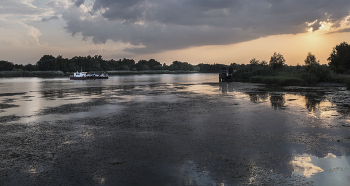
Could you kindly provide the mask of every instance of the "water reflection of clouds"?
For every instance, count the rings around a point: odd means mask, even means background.
[[[187,88],[182,91],[186,91],[202,94],[206,94],[210,95],[221,94],[220,91],[221,89],[218,87],[214,89],[213,90],[213,86],[205,84],[194,84],[196,85],[191,85],[187,86]]]
[[[348,176],[350,172],[349,166],[350,166],[349,162],[350,158],[349,156],[337,156],[329,152],[325,157],[318,157],[311,155],[307,154],[297,155],[294,158],[290,163],[293,167],[294,171],[293,171],[292,175],[296,176],[298,175],[305,176],[309,181],[313,181],[315,185],[330,185],[336,183],[336,185],[348,185],[349,181],[349,177]],[[339,172],[343,172],[340,175]]]
[[[179,155],[168,149],[195,149],[194,158],[200,160],[195,163],[187,164],[175,164],[183,171],[176,175],[179,181],[189,185],[194,184],[208,183],[212,185],[225,185],[219,181],[234,177],[234,181],[248,182],[255,184],[266,179],[259,176],[260,172],[270,175],[278,174],[278,177],[283,178],[292,174],[305,176],[310,179],[329,170],[339,171],[337,167],[344,168],[348,167],[348,158],[339,158],[332,154],[328,154],[325,158],[318,158],[312,155],[298,155],[294,157],[280,158],[280,154],[286,155],[289,151],[288,145],[283,144],[287,152],[280,149],[272,149],[264,145],[279,146],[276,142],[282,140],[289,132],[293,132],[293,128],[286,125],[285,118],[292,117],[298,112],[303,120],[309,120],[305,115],[313,113],[316,117],[320,110],[328,116],[329,101],[310,96],[306,99],[306,95],[287,93],[254,92],[239,87],[245,85],[238,83],[198,83],[194,84],[172,83],[166,85],[175,85],[165,87],[149,85],[128,85],[118,86],[114,85],[104,90],[114,90],[112,94],[126,102],[138,102],[137,106],[145,106],[137,110],[137,114],[129,116],[130,121],[145,122],[142,118],[135,120],[140,115],[153,117],[158,108],[164,108],[171,112],[164,112],[164,121],[158,118],[151,124],[155,126],[161,123],[168,124],[160,127],[149,128],[156,131],[161,129],[162,133],[169,130],[162,131],[164,127],[169,127],[176,135],[183,139],[173,137],[161,138],[153,138],[162,142],[169,140],[164,146],[155,145],[154,141],[144,140],[137,141],[137,145],[130,147],[125,138],[130,138],[130,142],[136,141],[131,137],[134,133],[118,138],[121,134],[112,132],[106,128],[95,128],[82,125],[74,129],[78,129],[78,133],[71,133],[74,138],[70,141],[66,141],[64,145],[75,147],[81,144],[82,148],[89,141],[89,152],[101,151],[124,152],[111,154],[131,157],[130,164],[135,161],[131,158],[137,155],[143,156],[147,160],[153,156],[157,158],[160,152],[169,150],[169,154],[160,154],[164,157],[178,161]],[[234,115],[230,112],[226,112],[222,115],[216,110],[223,111],[214,106],[208,106],[207,102],[198,103],[202,110],[190,110],[187,104],[180,104],[187,106],[177,110],[172,110],[172,104],[156,104],[152,102],[164,102],[177,103],[184,100],[180,95],[171,93],[182,91],[187,93],[212,94],[216,95],[227,94],[235,96],[228,96],[231,100],[247,92],[248,93],[240,97],[245,105],[234,112],[239,114]],[[118,113],[118,105],[104,105],[99,107],[92,107],[90,111],[61,115],[49,115],[31,118],[35,121],[52,121],[67,119],[103,117],[110,114]],[[331,139],[332,135],[326,137],[312,136],[312,132],[305,131],[304,146],[321,147],[334,150],[333,143],[328,144],[327,139]],[[107,175],[123,165],[118,164],[118,166],[104,166],[99,167],[102,173],[96,173],[95,181],[99,184],[108,184],[115,175],[108,177]],[[33,97],[32,104],[38,104],[37,100],[42,101],[41,108],[48,104],[62,104],[64,95],[60,95],[55,89],[53,96],[56,100],[46,100],[37,95]],[[225,159],[206,162],[202,160],[211,159],[207,155],[213,152],[217,153],[216,157],[222,154],[226,154],[230,150],[234,151]],[[274,117],[278,111],[274,111],[270,107],[278,110],[282,108],[289,108],[290,113],[284,111],[277,113],[287,117],[276,117],[272,120],[279,124],[280,128],[270,123],[269,117]],[[112,145],[100,146],[101,135],[107,139],[103,142],[107,144],[117,143],[120,149],[125,149],[130,151],[121,151],[109,148]],[[250,164],[250,158],[238,160],[237,156],[251,156],[259,165]],[[320,160],[328,159],[332,165],[324,166]],[[144,149],[131,153],[139,143]],[[171,126],[169,120],[177,124],[184,124],[183,127]],[[258,151],[270,151],[272,154],[259,155]],[[187,118],[196,118],[204,122],[192,122]],[[259,108],[270,108],[265,112],[256,112]],[[287,173],[283,172],[286,164],[294,170],[288,169]],[[68,148],[70,154],[77,152],[75,148]],[[233,130],[228,131],[220,129],[220,125]],[[184,152],[180,157],[187,157],[190,151]],[[30,168],[28,172],[36,173],[38,169]],[[138,169],[134,169],[126,173],[131,175]],[[64,98],[64,99],[75,96],[81,96],[77,93]],[[333,129],[325,132],[336,135]],[[334,165],[333,159],[343,163]],[[192,136],[192,130],[186,130],[191,127],[195,128]],[[91,162],[91,159],[82,159],[82,161]],[[159,93],[159,89],[164,90],[165,94]],[[153,158],[150,164],[155,167]],[[219,180],[218,183],[213,183],[212,180]],[[79,82],[83,84],[96,82]],[[315,150],[324,152],[323,148]],[[95,161],[103,166],[103,162]],[[113,139],[106,135],[112,134]],[[96,91],[97,95],[104,93]],[[47,131],[43,129],[36,133]],[[128,110],[128,106],[121,108]],[[209,111],[204,115],[202,111]],[[293,119],[292,126],[296,125]],[[155,149],[150,152],[146,149]],[[160,177],[165,174],[156,174]],[[212,117],[216,115],[225,117]],[[92,98],[85,95],[86,99]],[[40,94],[39,91],[32,94]],[[171,139],[180,140],[175,142]],[[99,159],[94,156],[93,160]],[[252,85],[246,83],[247,87]],[[249,103],[251,101],[259,104]],[[286,132],[283,136],[279,134]],[[199,165],[205,169],[198,168]],[[308,108],[312,108],[309,113]],[[308,123],[303,121],[303,125]],[[124,124],[120,121],[119,125]],[[151,153],[146,154],[141,152]],[[129,164],[124,166],[129,167]]]
[[[310,178],[311,176],[324,171],[323,169],[311,163],[311,157],[305,156],[298,156],[293,158],[295,159],[291,161],[292,167],[293,165],[294,170],[293,174],[296,173],[297,173],[300,175],[307,176],[305,177]]]

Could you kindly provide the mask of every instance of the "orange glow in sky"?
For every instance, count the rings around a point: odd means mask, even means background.
[[[153,58],[162,63],[170,64],[176,60],[193,64],[206,63],[212,64],[216,63],[227,64],[235,63],[246,64],[252,59],[269,61],[274,52],[282,54],[288,65],[303,65],[308,52],[314,54],[321,64],[328,64],[327,59],[335,46],[343,42],[350,42],[350,4],[344,1],[331,2],[314,0],[306,1],[299,0],[284,2],[279,2],[246,0],[239,3],[232,1],[164,1],[148,0],[126,1],[76,0],[54,0],[50,1],[34,0],[2,0],[0,4],[0,60],[10,61],[16,64],[34,64],[44,55],[62,56],[67,59],[75,56],[100,55],[106,60],[128,58],[136,61]]]
[[[137,57],[144,59],[154,58],[160,61],[164,61],[170,63],[174,60],[185,61],[195,64],[202,63],[207,63],[211,64],[216,63],[227,64],[234,63],[243,64],[248,64],[251,59],[255,58],[261,60],[269,61],[274,52],[281,53],[286,60],[286,64],[291,65],[296,65],[298,64],[303,65],[309,51],[316,56],[317,60],[320,60],[320,64],[328,64],[327,59],[335,46],[345,41],[350,41],[350,33],[340,33],[326,34],[320,33],[308,32],[303,34],[291,35],[278,35],[261,38],[246,42],[229,45],[215,45],[189,48],[180,50],[170,51],[166,51],[158,54],[144,55]]]

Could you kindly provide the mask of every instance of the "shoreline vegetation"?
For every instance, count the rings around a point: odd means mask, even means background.
[[[0,78],[11,77],[39,77],[43,78],[64,77],[68,77],[74,73],[75,72],[68,72],[64,73],[63,71],[37,71],[17,70],[13,70],[11,71],[0,71]],[[199,73],[199,71],[183,71],[179,70],[179,71],[159,70],[138,71],[135,71],[123,70],[121,71],[107,71],[108,75],[124,75],[145,74],[178,74],[195,73]],[[91,74],[98,73],[102,73],[106,71],[97,71],[91,72],[93,71],[87,73]]]
[[[304,86],[315,85],[319,83],[340,83],[345,84],[350,90],[350,46],[345,41],[334,47],[328,59],[328,65],[321,65],[314,55],[310,51],[304,61],[304,65],[291,66],[286,64],[286,61],[280,53],[274,53],[269,62],[264,60],[260,61],[254,58],[249,61],[249,64],[242,64],[232,63],[229,65],[215,63],[213,64],[203,64],[193,65],[187,62],[175,61],[170,65],[162,64],[154,59],[146,60],[140,60],[136,63],[133,59],[104,60],[101,55],[89,56],[84,57],[80,56],[69,59],[61,56],[44,55],[35,65],[30,64],[24,65],[14,64],[11,62],[0,60],[0,77],[68,77],[75,72],[83,70],[89,73],[99,73],[106,72],[110,75],[156,74],[172,74],[195,73],[219,73],[219,71],[229,69],[235,72],[231,75],[232,81],[272,84],[284,86]]]

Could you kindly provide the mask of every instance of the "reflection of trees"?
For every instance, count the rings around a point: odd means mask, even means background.
[[[103,88],[101,87],[91,87],[83,88],[69,89],[53,90],[52,91],[53,87],[51,88],[44,88],[39,92],[41,93],[43,98],[49,99],[64,98],[74,95],[83,95],[87,96],[96,95],[101,95],[103,92]]]
[[[309,97],[305,96],[305,102],[306,108],[310,111],[314,110],[316,106],[317,107],[320,103],[320,100],[316,99],[313,97]]]
[[[339,91],[331,97],[331,102],[336,105],[337,112],[341,114],[346,117],[349,117],[350,115],[350,91]]]
[[[308,93],[304,95],[305,99],[305,104],[306,108],[310,111],[312,111],[317,107],[319,106],[320,102],[324,100],[325,98],[324,99],[325,92],[318,92],[316,93]]]
[[[268,96],[269,95],[265,92],[252,92],[248,93],[248,94],[250,98],[250,101],[254,102],[265,101],[267,100]]]
[[[274,94],[270,94],[270,99],[272,107],[274,107],[274,109],[282,109],[284,108],[285,98],[285,94],[279,93],[272,93]]]
[[[221,93],[232,92],[234,91],[234,85],[231,83],[223,83],[225,82],[219,84],[220,90],[223,92]]]

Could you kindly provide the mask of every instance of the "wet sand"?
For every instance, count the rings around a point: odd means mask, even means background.
[[[263,85],[244,83],[222,83],[210,82],[185,82],[181,80],[168,83],[149,81],[157,75],[151,77],[145,82],[140,80],[131,83],[82,85],[74,89],[69,87],[72,82],[64,81],[65,86],[59,87],[43,84],[37,89],[25,92],[5,92],[0,94],[0,142],[0,185],[250,185],[283,185],[350,185],[350,146],[349,93],[342,87],[267,87]],[[42,105],[35,109],[26,110],[26,106],[34,103]]]

